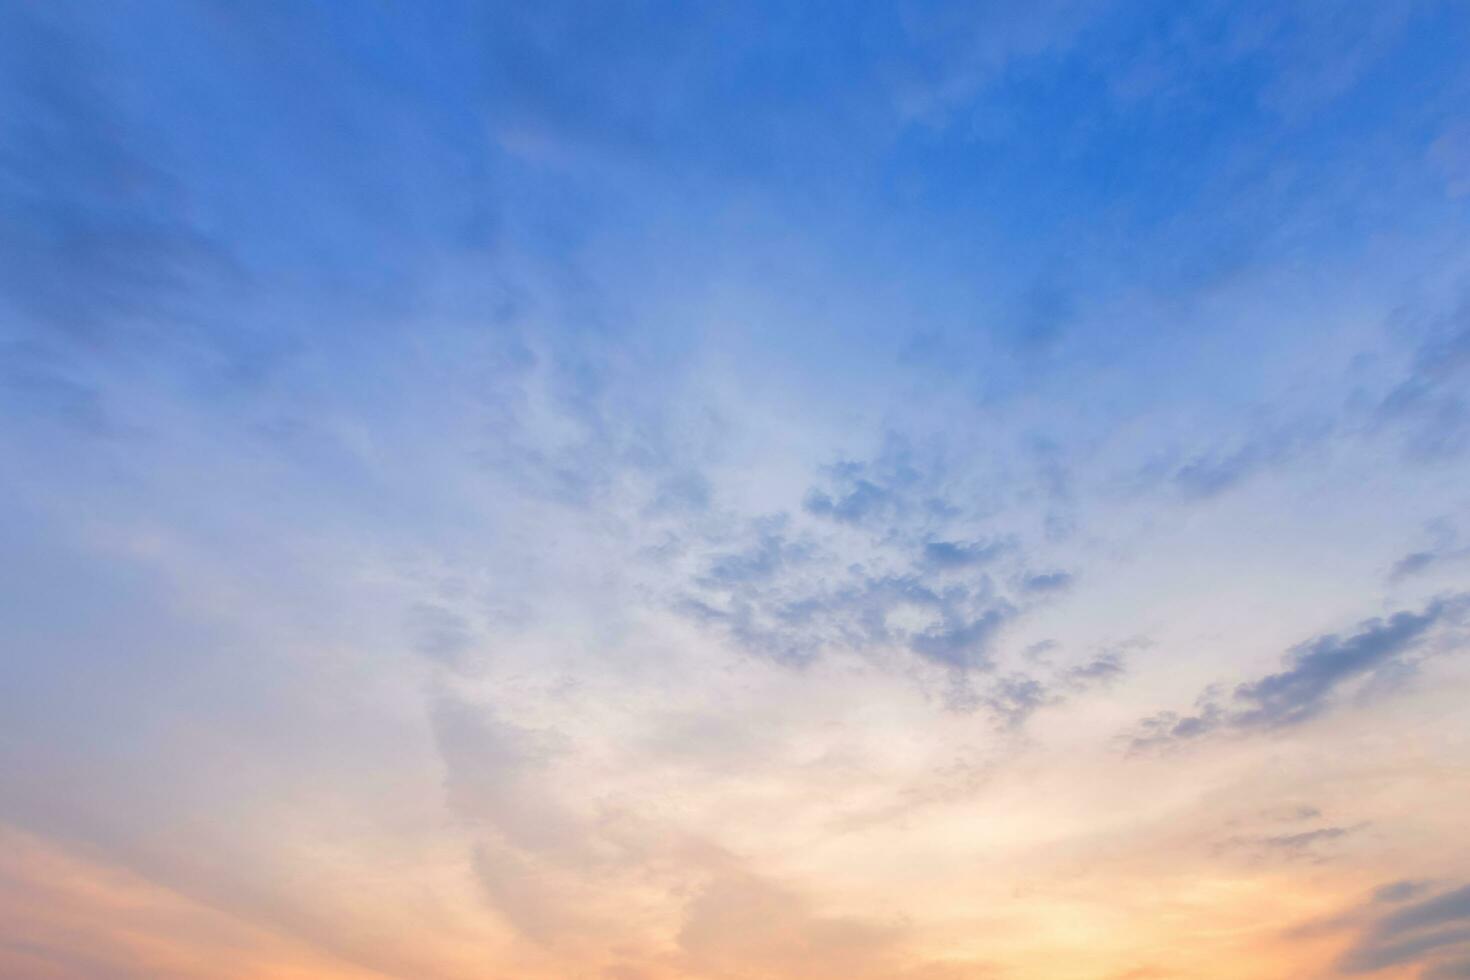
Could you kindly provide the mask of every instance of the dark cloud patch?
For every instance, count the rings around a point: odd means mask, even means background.
[[[803,515],[762,517],[731,536],[736,544],[711,551],[675,603],[686,615],[725,631],[746,650],[788,663],[807,663],[828,649],[870,654],[884,648],[906,650],[932,665],[965,671],[990,669],[996,637],[1023,609],[1025,601],[1061,587],[1065,579],[1043,577],[1032,582],[1013,568],[1022,561],[1017,541],[973,535],[974,519],[962,520],[963,510],[949,501],[941,462],[919,456],[903,438],[890,434],[872,460],[843,460],[822,469],[820,483],[805,496]],[[1011,596],[996,587],[997,578],[1013,585]],[[952,533],[957,524],[970,533]],[[859,563],[846,556],[863,555]]]
[[[1277,727],[1298,723],[1314,717],[1328,706],[1331,694],[1346,681],[1378,671],[1412,648],[1452,607],[1445,602],[1433,602],[1420,613],[1400,612],[1386,619],[1372,619],[1360,625],[1359,632],[1344,638],[1331,633],[1297,647],[1288,656],[1288,669],[1239,686],[1235,692],[1236,703],[1246,706],[1231,718],[1236,727]],[[1463,600],[1453,608],[1463,610]]]
[[[999,541],[983,542],[931,541],[923,546],[923,559],[925,564],[937,569],[965,569],[988,564],[1002,556],[1011,547],[1007,542]]]
[[[1433,551],[1421,551],[1408,554],[1394,564],[1390,572],[1390,578],[1396,580],[1406,578],[1424,570],[1441,559],[1441,555]]]
[[[1007,731],[1021,730],[1039,710],[1061,705],[1078,696],[1113,684],[1127,673],[1123,646],[1104,650],[1090,660],[1067,667],[1056,666],[1035,656],[1027,659],[1040,670],[1035,673],[1014,673],[992,678],[977,686],[965,672],[956,670],[945,701],[953,709],[967,712],[983,708],[989,711]]]
[[[1020,587],[1023,592],[1035,595],[1042,594],[1055,594],[1067,591],[1073,585],[1074,577],[1071,573],[1063,571],[1031,574],[1023,579]]]
[[[811,555],[777,535],[763,542],[756,550],[716,559],[708,572],[695,579],[703,594],[684,596],[678,608],[695,619],[724,628],[746,650],[786,663],[807,663],[831,647],[859,653],[883,647],[903,647],[936,664],[965,669],[986,669],[997,633],[1019,612],[1014,605],[994,593],[988,582],[935,589],[913,575],[869,575],[860,568],[822,569],[837,577],[836,585],[823,576],[788,575],[790,554]]]
[[[1327,826],[1291,833],[1250,836],[1233,836],[1221,842],[1216,848],[1217,853],[1243,853],[1259,859],[1320,862],[1327,858],[1326,847],[1357,831],[1359,827]]]
[[[1470,546],[1461,546],[1458,531],[1449,518],[1442,518],[1432,522],[1428,526],[1432,543],[1427,547],[1408,554],[1394,563],[1389,572],[1389,581],[1397,582],[1443,566],[1470,560]]]
[[[813,490],[805,500],[804,507],[810,513],[820,516],[829,517],[840,522],[858,524],[886,511],[890,512],[899,505],[899,500],[892,492],[864,478],[858,478],[851,481],[843,493],[835,498],[824,491]]]
[[[915,490],[919,488],[921,474],[913,467],[908,451],[903,448],[891,448],[873,462],[844,461],[828,468],[828,487],[811,489],[804,502],[804,508],[808,513],[844,524],[868,526],[881,522],[891,524],[909,517],[917,511],[942,512],[946,506],[940,498],[915,499]]]
[[[988,515],[982,491],[968,492],[954,482],[942,458],[915,451],[905,439],[890,433],[873,459],[841,461],[822,468],[816,485],[806,495],[801,512],[755,519],[738,529],[723,528],[673,603],[685,616],[723,633],[749,653],[794,665],[807,664],[824,655],[842,653],[884,658],[895,652],[910,654],[921,666],[947,672],[953,682],[944,703],[954,710],[991,710],[1008,728],[1022,723],[1038,708],[1072,692],[1104,683],[1121,672],[1121,658],[1107,657],[1074,668],[1043,671],[1044,676],[1002,678],[976,690],[967,675],[994,672],[999,639],[1017,618],[1074,586],[1073,573],[1061,570],[1031,571],[1021,540],[982,532]]]
[[[1470,886],[1456,887],[1428,897],[1418,898],[1423,889],[1415,883],[1398,882],[1375,891],[1362,913],[1369,920],[1338,962],[1339,971],[1348,974],[1364,974],[1395,967],[1421,967],[1423,979],[1470,976]],[[1393,897],[1384,900],[1385,892]]]
[[[1285,728],[1313,719],[1338,703],[1340,693],[1352,683],[1391,680],[1414,666],[1409,656],[1421,647],[1435,629],[1461,624],[1470,608],[1470,593],[1432,600],[1421,612],[1405,611],[1360,623],[1356,632],[1347,636],[1325,634],[1294,647],[1285,655],[1285,670],[1237,686],[1228,702],[1222,701],[1217,691],[1210,688],[1200,696],[1193,714],[1182,716],[1166,710],[1143,720],[1130,741],[1134,749],[1173,745],[1218,731],[1247,732]]]
[[[905,439],[890,433],[876,456],[869,460],[843,460],[824,468],[822,483],[809,491],[803,503],[804,510],[815,517],[882,534],[885,540],[904,539],[913,540],[935,525],[941,525],[962,511],[944,493],[944,469],[936,459],[921,459]]]
[[[984,702],[1009,729],[1018,729],[1023,727],[1033,714],[1042,707],[1058,700],[1041,681],[1033,677],[1015,676],[1000,679],[984,697]]]
[[[1014,608],[1003,602],[988,609],[978,617],[966,618],[947,609],[942,624],[912,636],[909,641],[910,648],[925,657],[947,666],[970,668],[980,667],[986,665],[988,652],[998,631],[1015,613]]]
[[[1170,747],[1199,738],[1216,730],[1223,724],[1224,713],[1216,703],[1199,704],[1195,714],[1181,715],[1172,711],[1160,711],[1141,720],[1128,740],[1131,749],[1136,751],[1164,747]]]
[[[1076,689],[1082,689],[1111,684],[1125,675],[1126,667],[1122,654],[1117,651],[1109,651],[1085,663],[1073,666],[1066,671],[1065,678],[1068,685]]]
[[[1386,884],[1375,889],[1372,896],[1372,901],[1376,904],[1394,904],[1404,902],[1424,894],[1428,889],[1432,887],[1432,883],[1418,880],[1404,880]]]
[[[811,554],[809,548],[790,542],[781,530],[779,522],[766,522],[767,528],[760,531],[757,541],[751,548],[715,556],[698,583],[710,589],[741,590],[769,582],[789,566],[801,562]]]

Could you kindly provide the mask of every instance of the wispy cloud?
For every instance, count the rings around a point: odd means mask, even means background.
[[[1434,600],[1419,612],[1406,611],[1360,623],[1356,632],[1348,635],[1324,634],[1294,646],[1285,656],[1284,670],[1236,685],[1229,700],[1220,699],[1212,689],[1202,693],[1196,712],[1187,716],[1163,711],[1144,720],[1131,743],[1137,748],[1177,744],[1218,731],[1245,733],[1293,726],[1311,720],[1337,704],[1339,693],[1351,683],[1410,665],[1406,657],[1422,646],[1435,628],[1461,626],[1470,607],[1470,596],[1454,595]]]

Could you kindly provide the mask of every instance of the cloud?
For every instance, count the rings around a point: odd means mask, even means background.
[[[1436,333],[1422,344],[1415,354],[1406,374],[1377,407],[1376,420],[1381,425],[1396,427],[1405,434],[1407,451],[1412,458],[1428,461],[1456,456],[1470,446],[1470,403],[1464,394],[1470,374],[1470,306],[1464,306],[1452,314]]]
[[[1392,904],[1404,902],[1419,896],[1432,887],[1432,882],[1416,880],[1402,880],[1380,886],[1374,890],[1371,901],[1376,904]]]
[[[1000,717],[1008,728],[1017,729],[1023,726],[1035,711],[1047,704],[1054,702],[1054,698],[1040,680],[1030,677],[1016,676],[999,679],[984,696],[984,703]]]
[[[1419,894],[1421,889],[1408,889],[1385,902],[1382,889],[1375,893],[1368,909],[1363,911],[1371,918],[1336,965],[1342,973],[1353,975],[1374,972],[1398,966],[1421,966],[1424,980],[1465,976],[1470,969],[1470,886],[1462,886],[1411,902],[1411,896]],[[1403,889],[1403,883],[1399,883],[1386,888]]]
[[[1459,534],[1454,524],[1447,516],[1428,522],[1427,529],[1432,539],[1430,546],[1406,555],[1394,563],[1390,570],[1388,577],[1391,582],[1398,582],[1440,566],[1470,559],[1470,546],[1459,546]]]
[[[1317,861],[1324,860],[1322,846],[1340,840],[1362,828],[1356,827],[1328,826],[1290,833],[1253,836],[1235,836],[1222,841],[1217,847],[1218,852],[1243,852],[1259,858]]]
[[[973,568],[993,562],[1011,546],[1001,541],[979,542],[931,541],[923,546],[923,558],[925,563],[936,568],[949,570]]]
[[[1074,577],[1071,573],[1062,571],[1032,574],[1025,577],[1021,583],[1021,591],[1032,594],[1048,594],[1064,592],[1070,588],[1074,581]]]
[[[743,559],[725,574],[700,578],[708,598],[686,597],[678,607],[698,621],[720,627],[745,649],[786,663],[805,663],[828,651],[855,653],[891,648],[906,649],[936,664],[967,669],[984,669],[998,632],[1019,612],[1009,601],[995,595],[986,582],[976,586],[950,586],[937,591],[913,576],[870,576],[857,569],[826,569],[840,577],[836,583],[819,578],[765,583],[763,563],[749,564]]]
[[[1014,614],[1014,609],[1004,603],[987,610],[978,617],[970,618],[947,613],[942,623],[911,636],[908,643],[914,651],[925,657],[945,665],[969,669],[984,666],[987,662],[987,654],[998,631]]]
[[[1175,469],[1170,478],[1177,491],[1186,499],[1205,500],[1219,495],[1266,471],[1292,463],[1327,437],[1329,430],[1326,426],[1300,424],[1292,426],[1280,426],[1255,434],[1234,448],[1197,455]]]
[[[761,522],[766,525],[759,531],[757,543],[742,551],[717,555],[709,563],[707,569],[698,580],[698,584],[707,589],[716,590],[744,590],[768,583],[791,564],[800,562],[810,555],[810,548],[789,542],[783,535],[780,522]]]
[[[1298,723],[1314,717],[1330,704],[1330,696],[1346,681],[1379,670],[1410,649],[1453,608],[1437,601],[1420,613],[1400,612],[1384,620],[1365,621],[1357,633],[1344,638],[1329,633],[1299,646],[1288,655],[1288,669],[1239,686],[1235,692],[1235,701],[1244,707],[1231,717],[1231,724],[1244,728],[1272,728]]]
[[[915,452],[905,440],[889,432],[872,461],[845,460],[823,468],[823,484],[808,491],[799,514],[774,513],[745,522],[744,531],[726,536],[735,543],[709,547],[673,605],[692,620],[722,631],[747,651],[789,664],[807,664],[826,653],[873,654],[902,649],[937,667],[967,671],[990,670],[997,637],[1030,605],[1071,587],[1074,577],[1068,572],[1027,573],[1021,569],[1025,556],[1019,541],[1011,537],[960,535],[951,532],[974,527],[976,516],[954,500],[943,463]],[[991,570],[1015,587],[1006,595]]]
[[[951,508],[936,491],[935,484],[941,474],[931,468],[922,468],[906,441],[890,432],[885,439],[881,452],[871,461],[841,461],[826,468],[827,486],[811,488],[803,504],[808,513],[844,524],[868,527],[880,526],[892,532],[904,529],[913,521],[923,521],[952,513]]]
[[[1289,727],[1313,719],[1336,704],[1341,691],[1353,681],[1385,677],[1412,665],[1405,656],[1420,647],[1436,628],[1460,624],[1470,608],[1470,595],[1461,594],[1435,599],[1419,612],[1401,611],[1389,617],[1363,621],[1356,632],[1347,636],[1324,634],[1296,646],[1286,653],[1284,670],[1237,685],[1229,702],[1222,704],[1215,690],[1207,689],[1200,697],[1196,713],[1184,717],[1166,710],[1144,720],[1131,740],[1134,748],[1176,744],[1217,731],[1250,732]]]
[[[1121,651],[1113,650],[1105,653],[1085,663],[1068,668],[1065,674],[1065,680],[1072,688],[1081,689],[1109,684],[1119,679],[1128,671]]]

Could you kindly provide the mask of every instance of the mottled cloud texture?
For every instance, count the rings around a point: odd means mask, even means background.
[[[289,1],[70,0],[0,3],[0,977],[407,978],[414,980],[925,980],[1470,976],[1470,767],[1470,318],[1470,10],[1450,0],[895,2],[325,4]]]

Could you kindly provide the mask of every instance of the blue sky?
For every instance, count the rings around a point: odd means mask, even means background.
[[[605,3],[65,2],[0,4],[0,605],[1,919],[0,970],[35,976],[806,978],[1470,976],[1465,852],[1470,534],[1470,11],[1457,2]]]

